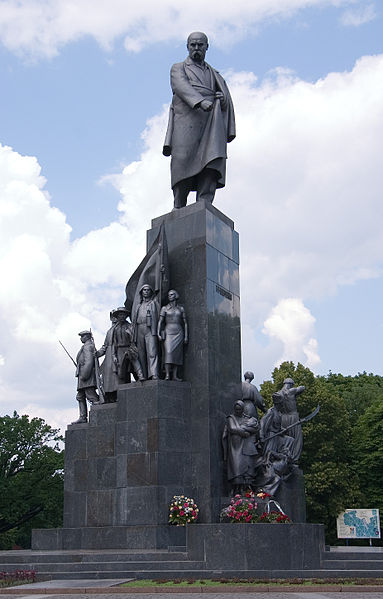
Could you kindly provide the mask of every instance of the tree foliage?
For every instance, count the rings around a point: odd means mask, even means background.
[[[359,468],[359,475],[361,483],[361,490],[363,491],[364,503],[367,507],[371,506],[379,508],[383,515],[383,402],[383,393],[381,397],[377,397],[371,402],[369,406],[358,419],[353,431],[353,443],[355,450],[355,455]]]
[[[354,376],[345,376],[341,374],[334,374],[331,372],[325,377],[320,377],[334,392],[342,397],[345,403],[350,419],[351,426],[354,426],[359,418],[371,404],[375,401],[383,398],[383,377],[369,373],[364,372]]]
[[[8,548],[14,544],[29,546],[31,528],[60,526],[62,520],[63,498],[63,452],[58,444],[63,438],[41,418],[30,418],[26,415],[19,416],[15,411],[13,415],[0,417],[0,548]]]

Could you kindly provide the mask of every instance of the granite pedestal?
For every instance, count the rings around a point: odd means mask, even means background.
[[[176,289],[180,296],[179,302],[184,305],[189,325],[190,337],[185,354],[184,377],[191,385],[191,480],[194,498],[200,507],[200,521],[206,523],[218,521],[221,497],[227,495],[229,490],[225,480],[221,438],[226,416],[232,412],[234,400],[241,398],[241,356],[239,270],[239,240],[232,221],[209,203],[199,202],[152,220],[152,228],[148,233],[148,248],[157,236],[160,225],[164,222],[168,245],[171,278],[170,287]]]
[[[153,220],[147,241],[149,248],[164,221],[169,251],[170,287],[176,289],[185,308],[189,327],[189,342],[184,355],[183,379],[187,382],[163,381],[148,381],[120,386],[117,403],[91,406],[89,424],[69,425],[66,435],[64,498],[64,529],[60,532],[33,532],[33,548],[44,548],[44,542],[51,548],[57,543],[63,548],[137,547],[140,541],[145,547],[149,539],[156,547],[180,544],[181,532],[174,527],[167,526],[169,502],[175,494],[191,495],[197,502],[200,509],[199,521],[207,523],[219,521],[220,498],[228,493],[224,473],[221,438],[226,416],[231,412],[234,401],[241,397],[241,362],[238,237],[232,221],[210,204],[196,203]],[[156,532],[148,527],[158,527]]]

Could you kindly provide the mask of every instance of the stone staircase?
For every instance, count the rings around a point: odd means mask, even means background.
[[[0,552],[0,570],[9,572],[19,569],[31,569],[35,571],[39,580],[80,579],[124,579],[133,578],[144,579],[195,578],[229,578],[236,577],[270,579],[281,578],[347,578],[351,577],[366,578],[383,578],[383,548],[341,547],[334,547],[322,552],[321,569],[309,570],[279,570],[278,565],[272,570],[250,570],[209,569],[205,561],[190,560],[185,547],[173,547],[166,550],[103,550],[38,551],[34,550],[4,551]]]
[[[0,570],[11,572],[18,569],[29,569],[34,570],[39,580],[115,578],[119,579],[132,578],[156,578],[191,577],[203,570],[204,563],[188,559],[185,547],[174,550],[105,550],[35,551],[31,550],[5,551],[0,552]]]
[[[331,547],[326,551],[322,553],[321,567],[322,565],[323,576],[334,577],[360,577],[383,578],[383,547],[362,547],[341,546],[337,547]]]

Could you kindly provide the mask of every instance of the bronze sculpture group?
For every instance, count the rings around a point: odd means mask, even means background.
[[[274,497],[281,482],[289,478],[298,464],[302,449],[302,422],[309,419],[300,420],[297,410],[296,397],[305,390],[304,386],[294,387],[294,381],[290,378],[285,379],[281,390],[272,394],[273,406],[266,411],[263,399],[256,387],[250,383],[254,377],[253,373],[245,372],[245,381],[242,385],[242,399],[235,401],[233,413],[228,416],[223,434],[224,459],[227,465],[227,479],[234,495],[249,490],[257,492],[262,491]],[[258,419],[258,409],[265,413],[262,419]]]
[[[128,319],[130,315],[128,308],[120,307],[110,312],[111,326],[107,332],[104,343],[100,349],[96,350],[91,331],[83,331],[79,334],[83,345],[78,354],[75,362],[78,387],[76,399],[79,403],[79,419],[74,423],[78,424],[87,422],[87,399],[91,404],[116,402],[118,385],[130,383],[132,374],[136,381],[157,380],[162,373],[160,362],[163,366],[165,380],[181,381],[179,369],[183,364],[183,349],[188,341],[188,329],[185,310],[178,302],[179,294],[174,289],[168,292],[168,304],[160,308],[157,296],[150,285],[145,284],[138,291],[140,298],[131,323]],[[104,360],[98,369],[98,358],[103,356]]]

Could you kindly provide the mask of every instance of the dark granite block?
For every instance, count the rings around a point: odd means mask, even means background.
[[[206,557],[206,564],[209,569],[236,570],[295,570],[316,569],[320,568],[321,553],[324,548],[324,529],[322,525],[295,524],[284,525],[270,524],[202,524],[187,528],[188,555],[190,559],[197,560]]]
[[[62,528],[62,550],[66,550],[74,548],[82,548],[82,530],[84,529],[78,528]]]
[[[69,476],[68,470],[65,470],[65,480],[66,484],[65,486],[66,490],[82,491],[86,491],[88,487],[88,471],[89,465],[88,460],[84,459],[78,459],[74,461],[72,467],[74,483],[72,490],[67,483]]]
[[[282,482],[276,494],[276,498],[283,510],[291,519],[295,523],[306,522],[306,508],[304,482],[303,471],[296,467],[288,479]]]
[[[114,456],[114,437],[115,439],[114,428],[112,425],[104,425],[106,426],[89,427],[87,437],[87,458]]]
[[[130,549],[151,549],[157,547],[156,540],[156,526],[152,526],[127,526],[125,530],[126,540],[126,547]]]
[[[94,405],[90,407],[89,414],[89,422],[90,426],[113,426],[116,416],[117,405],[114,403],[110,403],[108,404]]]
[[[70,463],[72,460],[77,459],[86,458],[86,445],[87,437],[88,425],[70,425],[66,431],[65,436],[65,464]]]
[[[127,454],[121,454],[116,456],[116,487],[123,487],[127,486],[127,458],[128,458]]]
[[[120,488],[116,490],[113,508],[113,525],[117,526],[126,525],[132,525],[157,524],[159,520],[158,489],[153,486],[142,486],[136,487]]]
[[[87,482],[87,486],[88,490],[107,489],[112,489],[116,487],[116,457],[107,457],[105,458],[96,458],[89,460]]]
[[[158,451],[159,443],[159,423],[157,418],[149,418],[147,424],[147,450],[150,452],[154,452]]]
[[[114,490],[97,490],[95,491],[89,490],[87,494],[87,509],[85,525],[89,527],[96,526],[109,526],[113,524],[113,510],[116,491]]]
[[[126,549],[126,529],[122,527],[103,526],[105,527],[95,527],[83,528],[81,531],[81,548],[86,549]]]
[[[63,548],[62,543],[62,529],[34,529],[32,531],[31,546],[32,550],[37,550],[56,551]]]
[[[184,417],[185,404],[188,408],[188,393],[190,390],[190,383],[169,381],[159,380],[161,381],[146,381],[143,383],[134,383],[121,386],[118,391],[117,416],[117,421],[123,421],[149,418],[155,416],[167,418],[176,416]]]
[[[222,254],[230,258],[233,258],[233,223],[229,223],[220,218],[210,210],[206,210],[206,239],[207,243],[218,249]]]
[[[190,433],[188,423],[178,418],[160,418],[158,421],[158,451],[184,451],[190,447]]]
[[[140,486],[157,485],[157,480],[158,454],[154,453],[139,453],[128,455],[126,463],[127,471],[127,486],[131,487]]]
[[[129,420],[125,422],[118,422],[116,425],[116,454],[127,453],[141,453],[147,450],[147,419],[141,419],[139,420]]]
[[[78,527],[83,526],[86,521],[86,505],[87,499],[86,492],[78,492],[68,491],[64,489],[64,506],[63,523],[64,527]]]
[[[146,381],[143,383],[132,383],[121,386],[118,391],[117,412],[117,421],[126,421],[132,418],[136,420],[137,416],[143,419],[147,418],[152,414],[156,412],[157,402],[157,393],[153,392],[152,381]]]
[[[187,471],[190,470],[190,454],[185,452],[160,452],[158,455],[158,484],[163,485],[178,485],[180,489],[184,489],[187,484],[185,480]]]

